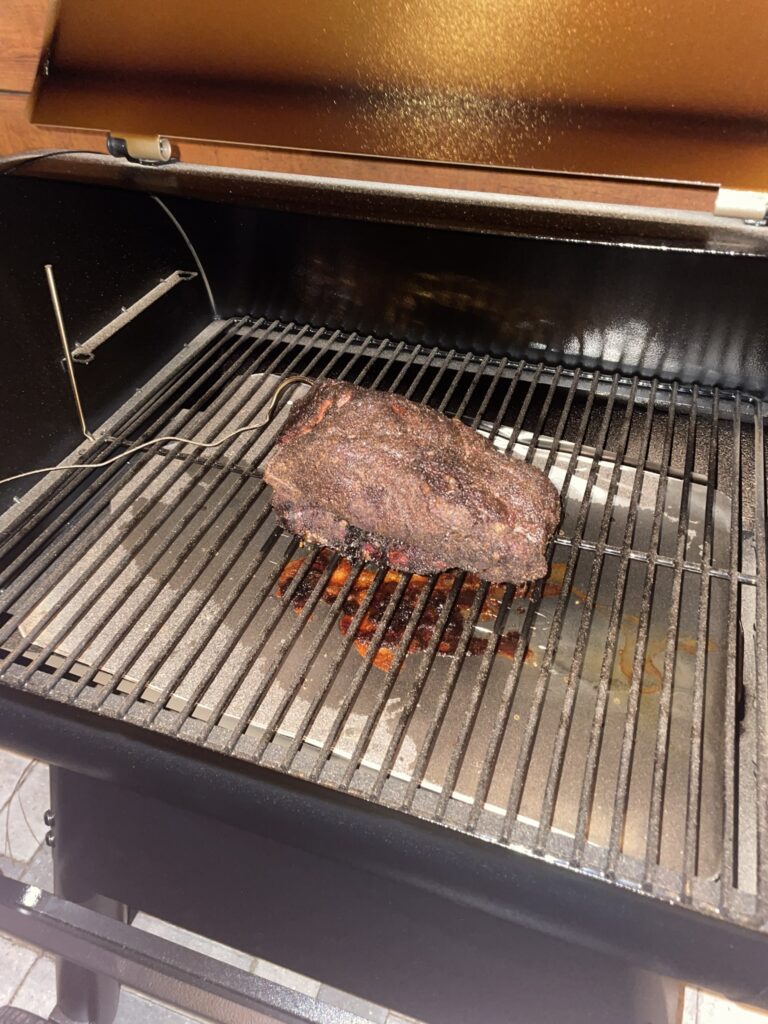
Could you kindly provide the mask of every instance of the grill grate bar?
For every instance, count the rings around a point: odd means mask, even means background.
[[[475,392],[484,375],[490,360],[490,356],[484,356],[476,370],[468,388],[460,405],[453,415],[460,420],[464,414],[468,404]],[[447,404],[447,400],[440,404],[440,411],[445,411]]]
[[[172,733],[178,733],[187,719],[194,711],[199,700],[234,649],[240,634],[233,634],[220,652],[215,664],[197,683],[181,709],[171,729]],[[242,596],[255,569],[250,561],[220,611],[220,620],[224,620]],[[282,566],[278,565],[259,592],[252,600],[251,610],[241,633],[245,630],[256,615],[280,574]],[[155,718],[176,686],[177,676],[173,676],[157,697],[151,720]],[[206,735],[210,734],[231,693],[233,686],[219,700],[210,712]],[[346,345],[339,348],[325,368],[317,375],[318,380],[326,376],[342,356],[346,354],[353,339],[351,335]],[[291,597],[310,570],[313,555],[310,555],[290,586],[288,593]],[[283,530],[276,529],[258,552],[257,565],[272,548]],[[218,622],[214,622],[201,639],[200,649],[204,649],[211,641],[218,628]],[[183,677],[190,668],[197,652],[191,650],[180,671]],[[367,361],[358,376],[362,377],[376,357],[385,347],[383,342],[376,351]],[[370,336],[363,343],[361,351],[365,352],[371,340]],[[279,610],[269,623],[270,628],[280,615]],[[263,642],[253,654],[253,660],[257,657],[263,646]],[[263,636],[264,644],[268,638],[269,629],[265,629]],[[349,371],[356,360],[352,360],[345,372]],[[158,667],[153,665],[152,672]]]
[[[757,874],[758,920],[765,920],[768,915],[768,636],[765,625],[768,620],[768,573],[766,562],[766,458],[764,431],[764,405],[761,401],[755,410],[755,540],[758,583],[756,598],[757,611],[755,636],[756,650],[756,670],[757,746],[756,755],[757,777]]]
[[[189,719],[216,674],[236,645],[238,637],[232,637],[217,658],[214,666],[197,684],[185,702],[170,728],[171,734],[178,734]],[[278,579],[281,571],[281,564],[276,564],[252,599],[250,613],[244,628],[250,624],[263,605]],[[310,546],[305,564],[292,581],[285,594],[286,601],[293,597],[309,570],[316,548]],[[231,693],[227,693],[215,703],[209,713],[204,731],[206,739],[215,727]],[[269,631],[265,630],[251,652],[254,659],[258,657],[269,639]],[[155,715],[164,709],[168,694],[167,690],[160,694],[155,707]],[[273,625],[283,612],[282,607],[275,607],[267,625]],[[245,577],[243,586],[232,594],[232,606],[241,597],[247,583]],[[287,558],[292,557],[298,547],[297,543],[291,542],[286,553]],[[300,625],[304,623],[311,613],[312,605],[308,601],[307,614],[301,616]],[[205,647],[211,640],[215,628],[204,640],[201,646]],[[286,639],[286,646],[290,646],[296,634]],[[332,574],[335,559],[328,568],[328,575]],[[224,613],[230,610],[230,605],[224,605]]]
[[[578,546],[581,551],[596,551],[598,546],[596,541],[582,539],[575,545],[573,538],[558,535],[554,542],[557,546],[570,547]],[[711,566],[706,569],[706,575],[713,579],[731,580],[730,569]],[[654,559],[656,566],[675,569],[676,565],[674,557],[655,552]],[[703,568],[701,563],[684,560],[681,564],[684,573],[702,574]],[[650,559],[649,552],[631,550],[626,554],[630,561],[648,563]],[[739,583],[755,586],[758,582],[758,578],[752,573],[740,571],[736,575]],[[600,548],[603,554],[621,558],[623,554],[622,548],[616,545],[606,544]],[[672,477],[667,472],[666,477]],[[691,482],[696,482],[693,478]]]
[[[631,540],[636,527],[639,493],[638,487],[642,488],[642,476],[638,473],[635,477],[631,499],[631,505],[624,536],[624,548],[618,572],[616,591],[611,609],[605,653],[601,665],[597,698],[593,714],[588,751],[586,759],[573,846],[572,859],[573,866],[581,866],[586,845],[589,817],[597,779],[599,752],[603,734],[612,672],[618,639],[618,624],[624,597],[624,588],[631,556]],[[674,405],[670,403],[665,429],[664,442],[664,464],[666,464],[670,454],[674,424]],[[643,449],[647,454],[649,434],[644,434]]]
[[[401,368],[392,384],[390,388],[391,392],[397,392],[405,376],[413,364],[416,358],[422,352],[422,346],[417,344],[413,348],[412,352],[407,358],[403,360]]]
[[[606,870],[608,877],[615,877],[626,815],[632,759],[636,733],[642,674],[646,658],[652,598],[657,565],[656,559],[661,538],[662,516],[666,498],[669,478],[666,469],[671,449],[676,412],[677,389],[674,385],[668,411],[668,431],[665,441],[665,456],[660,474],[654,513],[653,526],[649,546],[649,554],[641,603],[637,636],[632,667],[632,671],[614,802]]]
[[[545,790],[535,848],[541,853],[546,849],[552,824],[557,793],[563,769],[567,742],[572,722],[578,686],[584,662],[589,634],[602,568],[605,543],[611,523],[613,508],[621,471],[621,464],[618,459],[614,465],[600,528],[600,539],[596,545],[597,558],[592,560],[588,590],[583,604],[571,669],[568,676],[559,724]],[[628,554],[634,532],[643,480],[642,472],[636,472],[631,494],[618,577],[607,637],[606,649],[587,760],[574,842],[574,853],[582,840],[586,827],[586,815],[594,790],[595,779],[590,776],[597,764],[597,744],[602,733],[603,719],[608,693],[608,674],[613,663],[613,656],[618,633],[619,619],[629,561]],[[653,423],[654,384],[646,414],[641,445],[641,460],[647,456]],[[628,424],[623,439],[624,446],[628,438]]]
[[[104,509],[109,508],[112,499],[130,467],[121,466],[121,473],[112,478],[97,502],[95,513],[91,508],[84,522],[79,521],[70,525],[45,549],[37,562],[30,563],[29,567],[21,572],[16,583],[9,587],[0,606],[0,613],[14,607],[15,613],[0,631],[0,644],[5,643],[13,634],[21,620],[29,613],[37,600],[31,587],[48,570],[47,581],[50,586],[54,586],[65,576],[71,565],[75,563],[88,544],[86,528]],[[105,529],[121,515],[130,504],[134,496],[144,489],[140,476],[120,503],[111,510],[105,522]],[[151,462],[151,452],[145,452],[133,462],[134,478],[138,475],[138,471]],[[194,408],[181,417],[181,427],[188,423],[195,412]],[[236,367],[229,376],[229,384],[234,390]],[[0,673],[10,660],[5,659],[0,665]],[[225,352],[220,358],[221,363],[225,363],[227,356]],[[247,351],[240,356],[244,362],[247,357]],[[258,339],[254,339],[251,348],[258,344]],[[212,373],[217,367],[218,359],[213,365]],[[160,464],[157,470],[158,475],[162,470]],[[189,394],[194,389],[191,384]],[[72,589],[77,587],[77,581]]]
[[[317,693],[309,702],[295,735],[288,745],[277,765],[285,771],[292,764],[312,726],[340,666],[349,652],[361,623],[367,614],[379,586],[385,575],[385,569],[379,568],[375,573],[350,623],[348,631],[320,680]],[[332,605],[325,627],[312,643],[302,662],[302,674],[306,673],[314,661],[322,644],[326,639],[333,625],[333,615],[342,608],[359,575],[351,571]],[[264,747],[272,733],[272,725],[266,732],[259,749]],[[315,590],[318,600],[323,592],[319,585]],[[317,755],[320,771],[325,762]]]
[[[434,588],[434,580],[424,587],[411,614],[409,623],[397,648],[384,682],[383,697],[377,714],[371,716],[362,729],[343,779],[345,784],[351,784],[358,764],[370,738],[383,714],[405,657],[416,629]],[[462,416],[488,364],[486,356],[477,368],[463,400],[455,415]],[[438,639],[442,632],[466,577],[466,573],[460,573],[451,589],[449,610],[441,618]],[[393,735],[383,759],[384,763],[378,774],[382,786],[388,774],[385,764],[396,756],[397,744]],[[453,782],[452,772],[449,768],[437,810],[438,817],[444,812],[443,801],[447,802],[452,792]],[[474,427],[479,423],[482,410],[486,407],[490,394],[490,388],[473,422]],[[439,407],[443,412],[452,394],[450,390]],[[460,660],[457,656],[458,673],[463,662],[464,653]],[[487,585],[482,588],[483,601],[488,591]],[[468,616],[473,628],[476,616]],[[400,727],[395,727],[395,733],[401,732]],[[499,378],[498,369],[493,382]],[[372,784],[368,781],[364,788]]]
[[[501,629],[495,625],[492,639],[483,655],[476,682],[459,728],[458,739],[451,754],[445,774],[445,779],[437,807],[437,814],[441,816],[445,814],[458,779],[460,769],[467,755],[467,750],[480,708],[481,699],[501,637]],[[526,461],[532,458],[554,397],[559,379],[559,372],[552,379],[529,443]],[[513,427],[506,451],[511,452],[519,437],[524,418],[519,414]],[[521,406],[521,411],[529,407],[540,375],[538,371],[543,368],[541,363],[531,382],[525,399]],[[506,585],[496,623],[515,592],[515,586]],[[486,586],[484,590],[484,598],[490,589]]]
[[[372,390],[377,390],[392,365],[396,363],[404,348],[404,342],[400,341],[396,346],[390,357],[375,378],[371,385]],[[365,371],[361,371],[355,380],[355,383],[359,383],[365,378]],[[386,342],[380,345],[377,355],[384,351],[386,347]],[[366,339],[366,343],[371,343],[374,339],[369,335]]]
[[[467,615],[451,664],[446,682],[435,708],[435,716],[426,741],[421,749],[402,803],[403,808],[411,809],[424,777],[426,767],[433,752],[438,735],[439,725],[454,694],[456,685],[472,634],[474,621],[478,618],[487,594],[487,584],[483,584],[477,590]]]
[[[395,758],[402,733],[431,667],[434,657],[459,594],[467,575],[461,572],[454,581],[444,607],[438,618],[431,641],[425,653],[425,661],[412,689],[411,697],[407,700],[393,737],[383,758],[385,765]],[[439,722],[452,693],[471,635],[473,624],[481,608],[486,593],[481,587],[476,595],[459,639],[451,671],[451,675],[440,709],[433,720]],[[405,805],[410,806],[418,789],[431,752],[434,736],[430,735],[424,744],[412,774],[412,780],[405,794]],[[519,363],[515,371],[489,435],[492,440],[496,436],[524,368],[524,363]],[[496,383],[506,367],[505,359],[499,365],[474,421],[475,425],[479,424],[489,402]],[[380,794],[387,777],[382,767],[375,788]],[[407,648],[402,643],[397,653],[395,664],[399,666],[401,658]],[[475,384],[479,379],[479,375],[475,374]],[[422,605],[418,611],[419,617],[423,609]]]
[[[289,651],[298,631],[293,629],[288,641],[282,646],[281,655],[273,664],[271,671],[267,674],[233,729],[227,749],[233,749],[239,737],[248,724],[260,698],[279,670],[284,658]],[[223,710],[232,698],[238,684],[247,674],[253,659],[241,669],[238,675],[216,702],[209,716],[209,723],[205,731],[207,736]],[[305,560],[294,585],[285,596],[277,616],[273,616],[264,631],[265,637],[283,610],[290,605],[290,599],[301,581],[310,570],[314,556],[314,551]],[[351,574],[334,603],[332,611],[338,610],[355,582],[356,576]],[[359,384],[384,348],[383,344],[368,360],[354,380]],[[307,602],[307,606],[310,610],[316,606],[325,586],[319,580]],[[198,698],[211,682],[216,670],[223,662],[222,657],[197,688],[195,693]],[[299,674],[300,678],[305,674],[307,664],[311,661],[327,631],[312,646],[304,668]],[[382,380],[395,358],[394,352],[376,380]],[[398,382],[413,362],[411,357],[396,378]],[[374,595],[375,587],[371,587],[367,596],[366,609]],[[259,743],[259,750],[265,747],[269,737],[269,729],[267,729],[265,742]],[[411,388],[415,388],[424,373],[419,373]],[[226,649],[231,650],[236,641],[234,637]],[[330,369],[335,361],[335,356],[325,371]],[[426,363],[422,370],[426,372]]]
[[[208,583],[207,589],[202,589],[180,623],[175,627],[174,634],[147,667],[133,692],[126,698],[124,711],[128,709],[144,691],[145,687],[172,654],[175,646],[174,640],[180,639],[194,622],[207,601],[208,594],[216,590],[259,531],[268,517],[269,509],[265,506],[250,528],[223,562]],[[251,559],[239,585],[234,588],[225,606],[227,610],[231,609],[244,590],[251,575],[274,547],[282,532],[276,529],[261,547],[255,558]],[[216,547],[212,547],[206,556],[189,576],[185,588],[180,594],[181,599],[192,590],[194,584],[218,555],[238,521],[234,518],[231,531],[229,525],[219,537]],[[172,678],[156,698],[154,717],[176,685]],[[255,502],[266,486],[261,481],[250,496],[251,502]],[[262,398],[258,407],[260,411],[274,392]],[[345,353],[352,340],[351,336],[347,345],[338,350],[337,357]],[[263,588],[260,594],[259,607],[269,591]],[[155,633],[159,631],[166,622],[162,621],[156,628]],[[261,454],[267,450],[267,445],[262,445]],[[209,633],[215,630],[215,623]]]
[[[207,501],[209,497],[204,491],[184,514],[175,520],[173,528],[148,565],[149,573]],[[99,562],[93,563],[91,576],[118,549],[137,521],[145,518],[161,498],[163,492],[159,488],[155,498],[149,501],[135,519],[117,533]],[[96,622],[90,633],[76,646],[48,681],[47,690],[52,690],[74,664],[85,648],[94,640],[100,629],[100,623]],[[82,615],[111,588],[130,560],[130,551],[126,549],[115,566],[98,586],[89,605],[82,609]],[[5,661],[11,661],[18,658],[57,614],[55,605],[46,613]],[[210,515],[205,521],[205,529],[199,530],[188,540],[186,554],[190,553],[206,528],[225,508],[229,496],[222,491]],[[67,633],[72,625],[71,621],[65,623],[33,662],[35,668],[46,658]],[[190,458],[177,464],[173,473],[164,482],[166,490],[179,481],[192,463]],[[190,475],[184,489],[187,494],[206,474],[206,467],[198,467],[199,471]],[[66,602],[83,587],[86,580],[79,576],[73,582],[62,601]],[[128,620],[112,640],[112,649],[130,632],[134,622]],[[129,503],[123,501],[109,514],[108,525],[117,522]],[[174,505],[169,503],[165,512],[155,526],[155,530],[173,518],[176,512]],[[93,666],[80,680],[77,692],[81,692],[97,673],[97,666]],[[123,603],[123,594],[118,591],[110,606],[108,617],[112,616]],[[163,584],[160,577],[145,599],[142,612]],[[211,485],[213,494],[225,480],[225,473],[221,470]],[[160,461],[152,476],[153,481],[160,477],[167,466]],[[24,684],[30,679],[33,670],[31,665],[21,678]],[[266,398],[255,411],[257,415],[267,402]],[[109,648],[101,657],[108,657],[111,652]],[[303,331],[296,336],[297,341],[305,335]],[[151,534],[147,529],[144,540],[148,540]],[[207,431],[206,440],[210,439],[212,431]],[[143,489],[140,476],[138,490]],[[232,445],[232,440],[223,447]]]
[[[259,703],[268,686],[274,679],[290,649],[290,645],[285,644],[279,658],[274,661],[271,670],[265,674],[263,680],[251,697],[233,727],[224,748],[230,752],[234,750],[240,737],[248,726]],[[223,708],[248,672],[251,662],[243,668],[236,678],[235,684],[229,686],[216,706]],[[383,578],[383,573],[377,573],[367,592],[365,605],[366,610],[375,595],[376,589]],[[375,383],[380,383],[389,371],[400,351],[400,347],[393,352],[385,365],[375,379]],[[354,383],[359,384],[367,374],[369,367],[384,349],[381,345],[379,349],[355,378]],[[309,599],[314,607],[323,592],[324,587],[317,582]],[[314,556],[308,556],[305,560],[302,572],[309,572]],[[306,674],[311,658],[297,677],[297,682]],[[359,574],[350,574],[348,593]],[[350,644],[354,639],[358,624],[349,633]],[[288,607],[290,602],[285,600],[282,607]],[[263,741],[258,745],[260,749],[266,745]],[[316,653],[317,647],[313,645],[312,651]]]
[[[340,555],[334,555],[321,575],[289,632],[279,663],[281,664],[307,620],[311,617],[340,561]],[[280,721],[285,710],[295,696],[295,687],[286,692],[278,703],[255,748],[253,756],[257,759],[262,756],[275,735]],[[309,664],[314,658],[320,646],[326,639],[333,624],[333,613],[342,608],[357,578],[356,574],[350,573],[335,598],[327,622],[311,646],[306,660]],[[317,549],[313,549],[308,554],[300,572],[309,571],[317,553]],[[283,608],[289,607],[297,587],[287,589],[283,599]],[[227,747],[234,747],[235,743],[231,740]],[[269,682],[273,678],[276,673],[272,673]],[[374,592],[369,591],[371,600]],[[260,697],[266,687],[260,690]]]
[[[282,646],[281,657],[274,662],[271,668],[264,676],[231,730],[230,734],[224,745],[224,749],[231,752],[242,734],[248,726],[260,699],[274,679],[285,656],[289,652],[298,633],[294,626]],[[206,737],[211,733],[220,716],[247,675],[264,646],[261,641],[216,702],[210,714],[205,730]],[[308,553],[293,583],[284,596],[282,603],[275,608],[263,632],[263,638],[265,643],[271,630],[290,603],[294,593],[311,569],[316,552],[314,547]],[[383,343],[367,360],[354,379],[355,384],[362,380],[386,347]],[[317,603],[325,587],[324,574],[314,587],[307,603],[310,611]],[[215,666],[203,680],[199,688],[202,693],[212,683],[215,673]],[[391,365],[395,357],[393,353],[383,371],[382,376]],[[366,338],[365,347],[374,339]]]
[[[221,496],[197,525],[194,532],[187,540],[179,555],[179,560],[184,561],[208,531],[232,503],[236,501],[246,485],[246,479],[241,479],[232,493],[227,490],[228,476],[226,466],[218,467],[206,490],[192,503],[165,540],[160,544],[148,564],[151,570],[169,550],[198,511],[211,502],[212,495],[221,491]],[[154,598],[173,575],[176,566],[172,562],[156,579],[152,587],[131,615],[120,628],[102,653],[102,659],[109,657],[127,635],[131,634],[150,606]],[[101,704],[128,672],[166,623],[167,616],[142,632],[140,642],[129,650],[113,673],[113,679],[101,696]],[[184,597],[217,553],[212,547],[207,556],[189,576],[180,596]],[[259,399],[250,415],[258,417],[276,392],[274,388]],[[239,411],[263,390],[258,383],[253,391],[242,398],[235,411]],[[81,678],[78,685],[80,692],[94,677],[98,667],[92,666]],[[204,469],[185,486],[185,493],[189,495],[195,483],[207,476]],[[300,351],[291,362],[288,373],[304,354]],[[227,541],[230,531],[226,526],[220,540],[222,544]],[[266,442],[259,448],[259,458],[265,454],[269,446]],[[169,504],[167,514],[163,516],[163,521],[171,515],[175,506]],[[259,521],[259,528],[267,518],[266,509]],[[164,659],[162,651],[156,662],[161,665]],[[253,498],[265,487],[261,483]],[[231,447],[233,440],[224,446],[225,451]]]
[[[177,368],[168,378],[148,388],[139,408],[128,413],[114,424],[114,429],[122,435],[153,422],[153,416],[162,410],[169,397],[176,394],[190,378],[200,376],[200,365],[195,361],[187,361]],[[24,502],[29,502],[25,525],[27,531],[35,528],[58,504],[71,496],[94,471],[85,471],[52,475],[52,485],[36,498],[27,497]],[[25,546],[19,558],[7,566],[0,574],[0,588],[18,572],[20,566],[45,546],[59,525],[54,522]],[[227,347],[243,328],[247,318],[235,322],[225,321],[220,328],[208,341],[205,354],[208,359],[215,356]],[[89,503],[105,482],[124,468],[117,462],[98,475],[90,485],[79,493],[69,506],[70,516]],[[124,442],[110,435],[105,435],[82,453],[82,461],[98,461],[114,453]],[[16,536],[11,532],[6,541],[0,543],[0,559],[4,558],[16,545]],[[173,406],[154,422],[156,427],[168,422],[178,404],[178,398]],[[258,329],[264,322],[262,318],[253,324],[252,330]]]
[[[485,757],[481,766],[468,825],[470,831],[476,830],[487,799],[493,773],[497,765],[502,741],[507,728],[525,654],[525,645],[520,643],[515,653],[512,667],[506,679],[500,700],[501,711],[497,716]],[[558,446],[569,418],[581,375],[578,369],[570,388],[559,419],[545,466],[545,472],[549,473],[555,459]],[[528,636],[533,619],[538,610],[544,586],[539,581],[534,588],[520,632],[522,637]],[[597,378],[593,377],[592,385],[579,428],[579,436],[583,437],[590,417],[597,388]],[[566,493],[576,464],[577,450],[575,445],[571,454],[562,493]],[[500,613],[493,631],[499,636],[501,630]],[[549,558],[554,545],[550,544],[548,552]]]
[[[307,776],[314,781],[319,780],[330,755],[336,744],[352,707],[370,673],[382,640],[392,622],[399,603],[407,587],[413,579],[413,574],[403,573],[384,610],[368,645],[364,658],[345,693]],[[382,689],[385,696],[380,705],[384,707],[399,665],[408,649],[403,636],[394,654],[394,663],[388,672]],[[441,412],[447,407],[466,369],[473,358],[471,353],[467,353],[462,362],[438,407]],[[356,762],[372,730],[370,719],[364,727],[350,761],[350,765],[344,777],[345,785],[349,785],[355,770]],[[426,404],[434,392],[445,369],[444,365],[428,390],[422,404]],[[419,603],[419,615],[432,589],[431,585],[425,588]],[[477,370],[466,394],[471,395],[480,377]],[[373,599],[381,581],[377,580],[370,595]],[[352,640],[358,631],[350,629]]]
[[[382,765],[377,775],[358,784],[358,791],[367,796],[380,798],[385,784],[392,770],[400,748],[400,744],[430,671],[439,645],[459,594],[466,579],[466,573],[457,573],[442,609],[436,621],[430,641],[425,650],[423,663],[410,688],[397,719],[393,726],[391,738],[382,758]],[[402,666],[402,659],[407,651],[415,630],[419,625],[424,608],[433,590],[431,586],[424,593],[412,616],[412,623],[396,655],[395,662],[396,670],[392,675],[387,692],[388,697],[396,674]],[[507,365],[507,359],[502,357],[471,425],[476,429],[480,423]],[[370,732],[379,721],[386,705],[382,705]],[[498,430],[497,423],[489,434],[491,438],[495,437]],[[462,416],[465,406],[456,413]],[[508,393],[507,400],[512,396]]]
[[[558,390],[562,371],[561,367],[556,367],[538,418],[532,432],[525,458],[526,462],[532,463],[551,407]],[[511,437],[507,447],[508,452],[513,447],[514,442]],[[513,433],[515,442],[519,436],[519,429]],[[553,445],[553,453],[557,446]]]
[[[737,762],[736,745],[738,686],[738,653],[739,587],[736,575],[739,563],[740,547],[740,503],[739,480],[741,453],[741,419],[740,400],[737,394],[733,411],[732,428],[732,450],[729,454],[732,492],[729,564],[732,574],[729,587],[727,619],[728,623],[728,643],[726,669],[724,759],[723,851],[720,893],[721,909],[728,913],[732,905],[733,889],[736,884],[736,784]]]
[[[358,790],[365,796],[380,798],[401,748],[401,743],[434,663],[435,657],[456,602],[467,575],[459,572],[454,580],[443,607],[435,623],[431,639],[424,652],[423,663],[404,701],[397,721],[394,725],[391,738],[382,758],[382,767],[375,777],[359,784]],[[423,765],[414,772],[414,778],[423,780],[423,772],[429,756],[425,753]],[[416,629],[427,600],[418,607],[418,617],[414,615]],[[402,666],[401,653],[398,650],[396,661],[398,672]],[[409,631],[406,642],[410,644],[413,633]],[[404,641],[402,654],[408,649]],[[434,588],[430,586],[427,599]],[[376,720],[380,720],[381,711]]]
[[[488,592],[487,585],[482,585],[478,590],[467,615],[452,662],[445,688],[439,699],[436,711],[413,770],[411,780],[404,795],[402,807],[410,809],[423,780],[425,771],[437,739],[440,724],[453,695],[471,637],[473,626],[482,608]],[[526,365],[520,362],[512,376],[511,381],[489,434],[489,440],[495,440]],[[466,579],[466,575],[461,573],[449,597],[450,608],[440,623],[441,636],[456,600]],[[533,394],[533,386],[529,385],[522,406],[529,407]],[[443,785],[443,795],[452,793],[451,785]],[[426,677],[417,681],[417,691],[420,692]],[[518,416],[516,421],[518,434],[523,420]],[[498,618],[494,628],[494,646],[498,631]],[[430,647],[430,664],[434,653]],[[444,813],[444,803],[438,809]]]
[[[339,738],[350,710],[359,694],[373,666],[373,662],[382,640],[391,623],[400,601],[412,577],[410,573],[403,573],[385,608],[369,644],[368,649],[349,687],[343,696],[325,739],[316,756],[312,767],[307,773],[307,777],[313,781],[318,781]],[[345,781],[348,786],[356,765],[351,762],[350,767],[345,774]],[[404,638],[395,658],[404,656]],[[384,690],[386,694],[390,688],[385,682]],[[371,596],[375,595],[379,580]],[[394,675],[391,669],[389,675]]]
[[[561,592],[553,617],[545,653],[528,716],[509,795],[503,833],[504,841],[509,842],[512,826],[518,814],[532,748],[542,711],[545,694],[555,655],[558,640],[579,552],[578,546],[574,545],[565,570]],[[590,508],[589,500],[598,474],[600,454],[605,444],[613,411],[618,385],[618,377],[614,374],[614,386],[606,404],[596,448],[596,456],[592,463],[574,530],[574,536],[580,539],[584,532]],[[635,378],[632,387],[631,397],[626,406],[624,417],[623,438],[625,445],[631,421],[631,410],[637,383]],[[571,461],[575,466],[576,446]],[[563,493],[567,494],[565,487]]]
[[[350,786],[368,743],[384,712],[399,672],[425,608],[433,592],[436,580],[434,579],[424,586],[412,611],[402,637],[393,655],[392,663],[387,672],[382,688],[382,695],[377,713],[369,716],[359,735],[342,780],[343,785]],[[460,418],[465,410],[485,372],[489,360],[487,356],[482,359],[473,376],[455,415]],[[456,377],[452,386],[439,406],[439,411],[445,411],[464,369]],[[378,645],[372,642],[370,659],[372,663],[378,651]],[[412,574],[407,574],[406,587],[411,585],[413,578]],[[378,773],[380,777],[386,778],[383,767]],[[465,367],[469,365],[470,360],[465,360]],[[338,731],[343,728],[343,720]],[[444,792],[450,792],[447,787]]]
[[[717,479],[718,463],[719,397],[715,391],[712,402],[712,428],[709,433],[707,458],[708,474],[704,520],[702,555],[702,576],[699,599],[693,698],[691,740],[689,759],[690,766],[688,786],[683,873],[683,889],[686,902],[691,902],[693,881],[697,867],[702,777],[704,704],[705,698],[705,671],[710,600],[710,588],[711,568],[714,546],[714,513],[715,483]]]
[[[647,889],[652,886],[660,851],[661,818],[667,762],[667,747],[669,735],[674,661],[676,656],[676,645],[679,629],[683,574],[682,566],[686,545],[690,511],[691,475],[694,462],[694,451],[697,419],[696,388],[694,388],[694,399],[688,421],[687,432],[684,476],[676,542],[675,567],[672,586],[672,596],[668,620],[662,682],[657,725],[657,738],[654,756],[652,791],[649,814],[643,884]]]

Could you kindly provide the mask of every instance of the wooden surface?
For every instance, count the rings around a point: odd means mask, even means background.
[[[28,92],[31,88],[34,79],[38,55],[47,13],[47,0],[0,0],[0,89]]]
[[[625,181],[588,178],[567,178],[556,175],[445,166],[264,149],[178,141],[179,155],[186,162],[294,173],[517,194],[563,199],[621,203],[711,211],[715,195],[711,189],[630,183]],[[48,0],[0,0],[0,156],[47,148],[105,150],[104,133],[31,126],[27,113],[28,96],[33,84],[47,15]]]

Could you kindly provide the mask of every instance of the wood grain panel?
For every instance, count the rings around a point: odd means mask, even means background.
[[[48,0],[0,0],[0,90],[29,91],[33,83],[48,7]]]
[[[103,136],[99,133],[58,129],[40,128],[29,123],[26,111],[27,96],[23,94],[0,93],[0,155],[5,156],[30,150],[53,148],[59,149],[80,148],[104,149]]]

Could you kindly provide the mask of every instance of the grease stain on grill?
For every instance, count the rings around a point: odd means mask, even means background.
[[[345,637],[376,576],[376,569],[369,566],[361,567],[342,557],[333,570],[321,596],[328,605],[333,603],[353,572],[355,579],[339,616],[339,629]],[[430,585],[430,577],[414,574],[408,583],[371,663],[384,672],[390,669],[425,587]],[[458,575],[455,570],[437,575],[408,647],[408,654],[427,652],[434,639],[434,631],[449,599]],[[468,572],[459,590],[436,648],[436,653],[446,656],[456,655],[469,612],[483,581]],[[362,657],[368,656],[373,636],[381,623],[391,598],[403,577],[401,573],[390,568],[377,588],[355,635],[354,646]],[[491,584],[488,589],[477,620],[480,628],[487,623],[488,634],[473,632],[467,648],[467,655],[480,656],[486,652],[491,642],[490,630],[500,610],[505,590],[504,584]],[[291,599],[291,605],[297,613],[302,611],[334,556],[330,549],[324,547],[316,555],[311,566],[299,583]],[[283,570],[276,587],[276,596],[281,600],[308,556],[301,556],[290,561]],[[510,628],[499,636],[497,654],[513,659],[520,645],[520,632]],[[518,586],[516,596],[522,596],[527,588]],[[532,651],[526,650],[525,659],[532,660]]]

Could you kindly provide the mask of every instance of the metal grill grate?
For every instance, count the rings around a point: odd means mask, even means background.
[[[132,438],[170,431],[205,440],[262,416],[279,380],[289,374],[336,377],[401,394],[461,417],[505,451],[543,467],[561,490],[565,516],[551,550],[552,574],[524,595],[453,572],[430,580],[347,563],[331,552],[303,548],[276,527],[258,470],[285,417],[285,408],[269,427],[204,452],[185,444],[144,452],[107,469],[51,479],[0,543],[0,677],[4,682],[220,750],[650,892],[757,928],[768,923],[768,728],[764,408],[746,395],[431,349],[292,324],[230,322],[196,357],[159,381],[145,402],[88,453],[98,459]]]

